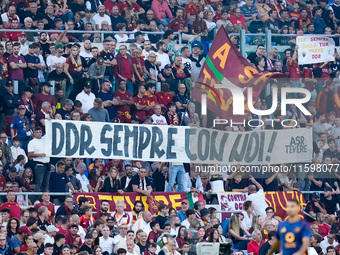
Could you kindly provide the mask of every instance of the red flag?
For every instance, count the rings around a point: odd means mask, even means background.
[[[261,92],[272,78],[283,76],[277,73],[260,72],[243,57],[237,48],[231,41],[222,26],[217,33],[205,61],[198,79],[193,90],[193,97],[196,101],[201,102],[202,94],[207,94],[207,108],[216,114],[218,118],[236,121],[241,121],[246,120],[250,113],[247,102],[247,91],[250,86],[252,89],[252,106],[256,102]],[[234,108],[238,112],[234,114]],[[218,88],[223,86],[223,88]]]

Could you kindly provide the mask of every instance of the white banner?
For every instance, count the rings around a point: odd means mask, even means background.
[[[305,36],[300,36],[296,39],[298,47],[298,61],[299,65],[307,64],[320,63],[330,61],[334,61],[335,42],[332,38],[324,36],[312,35],[303,35]]]
[[[47,156],[54,157],[60,157],[118,159],[123,159],[149,161],[217,164],[246,165],[275,164],[305,162],[311,162],[313,148],[312,143],[312,129],[306,128],[283,130],[264,130],[249,132],[228,132],[211,129],[197,128],[179,126],[119,124],[96,122],[52,120],[46,122],[46,134],[47,138],[46,151]]]
[[[219,192],[217,193],[218,197],[218,200],[221,207],[221,211],[225,212],[226,213],[231,213],[231,212],[243,210],[243,203],[248,200],[247,199],[248,196],[247,193],[241,193],[223,192]]]

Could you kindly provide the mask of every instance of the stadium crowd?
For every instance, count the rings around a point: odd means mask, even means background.
[[[124,1],[107,0],[41,1],[11,0],[1,2],[0,26],[11,30],[0,33],[4,45],[0,44],[1,127],[0,134],[0,192],[7,192],[7,197],[1,197],[0,252],[4,255],[26,255],[113,254],[122,255],[187,254],[190,246],[185,236],[185,229],[193,228],[200,232],[200,242],[232,242],[235,254],[265,255],[275,240],[279,221],[274,217],[275,209],[267,205],[263,191],[313,191],[305,209],[312,233],[311,245],[318,254],[333,255],[340,253],[338,216],[340,188],[340,176],[335,172],[328,177],[317,173],[304,172],[297,176],[292,173],[275,173],[259,178],[237,172],[227,175],[197,172],[192,164],[151,162],[113,159],[48,158],[45,153],[45,123],[50,119],[121,123],[205,127],[209,124],[202,118],[190,92],[205,61],[206,46],[214,38],[215,30],[223,26],[230,33],[244,29],[251,34],[271,30],[273,34],[291,34],[285,37],[273,36],[273,44],[287,47],[281,55],[275,46],[266,50],[262,37],[253,36],[249,43],[257,45],[256,51],[248,54],[247,59],[260,72],[279,72],[286,78],[272,80],[269,88],[287,86],[307,88],[313,96],[306,106],[313,116],[306,116],[297,108],[291,105],[285,117],[278,110],[271,116],[250,115],[250,119],[261,120],[290,118],[299,124],[283,127],[278,120],[264,128],[277,130],[291,128],[311,127],[313,131],[313,164],[338,164],[340,159],[340,55],[336,52],[334,62],[298,66],[294,34],[339,34],[340,0],[330,4],[325,0],[315,1],[273,0],[241,1],[132,0]],[[107,192],[121,194],[135,192],[150,197],[154,191],[172,191],[192,193],[195,200],[204,192],[205,202],[196,201],[191,209],[189,200],[182,200],[180,212],[161,203],[158,207],[158,216],[153,218],[142,201],[136,201],[132,209],[127,212],[124,201],[117,201],[115,211],[110,211],[109,202],[102,199],[99,211],[94,211],[87,198],[81,197],[76,206],[72,196],[50,196],[49,192]],[[249,194],[242,211],[221,222],[213,206],[218,201],[214,193],[219,191],[245,192]],[[255,107],[262,110],[271,108],[273,100],[272,92],[262,93]],[[214,128],[237,132],[253,131],[251,126],[237,126],[233,128],[223,126]],[[176,48],[180,42],[175,33],[180,33],[183,40],[195,43]],[[22,194],[13,192],[41,192],[42,196],[30,195],[27,202]],[[114,31],[101,37],[100,31]],[[237,37],[232,37],[233,43],[238,44]]]

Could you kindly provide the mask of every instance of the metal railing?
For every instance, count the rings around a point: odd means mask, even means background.
[[[120,34],[128,34],[126,35],[134,34],[134,32],[130,31],[96,31],[76,30],[68,30],[66,34],[70,33],[75,34],[73,33],[80,34],[101,34],[101,42],[103,42],[106,33],[107,34],[111,35]],[[38,30],[18,29],[0,29],[0,32],[19,32],[32,33],[36,33],[45,32],[50,34],[57,33],[62,33],[66,30]],[[163,32],[141,31],[145,34],[162,35],[165,33]],[[180,44],[181,42],[182,44],[182,37],[181,33],[177,32],[173,33],[178,36]]]

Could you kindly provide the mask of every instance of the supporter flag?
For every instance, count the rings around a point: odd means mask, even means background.
[[[232,42],[222,26],[217,33],[205,61],[192,93],[193,98],[202,104],[202,95],[206,94],[207,109],[216,114],[219,118],[228,120],[232,117],[233,121],[242,121],[246,119],[250,113],[247,104],[247,88],[252,87],[253,91],[253,96],[252,101],[254,105],[258,98],[260,93],[267,85],[271,78],[281,77],[282,74],[265,72],[260,72],[243,57],[237,48]],[[235,100],[235,109],[244,106],[243,114],[233,115],[233,106]],[[231,90],[235,91],[235,87],[238,92],[238,95],[231,93]]]

